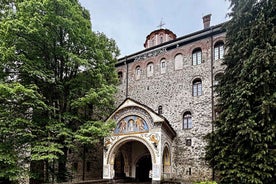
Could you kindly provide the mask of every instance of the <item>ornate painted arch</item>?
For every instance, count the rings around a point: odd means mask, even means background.
[[[156,164],[156,157],[155,155],[153,146],[145,139],[141,137],[135,136],[127,136],[129,137],[124,137],[116,141],[110,148],[107,154],[107,163],[105,164],[113,164],[115,158],[115,154],[121,146],[127,142],[133,141],[137,141],[140,142],[146,146],[150,153],[152,160],[153,165],[155,162]]]

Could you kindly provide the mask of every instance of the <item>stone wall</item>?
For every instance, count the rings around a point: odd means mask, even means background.
[[[123,73],[122,82],[118,87],[117,100],[117,105],[121,103],[126,97],[126,88],[129,97],[151,108],[157,112],[159,106],[162,106],[162,114],[169,122],[178,135],[174,140],[172,151],[172,169],[174,178],[180,178],[187,181],[211,178],[211,170],[206,164],[204,160],[205,148],[206,143],[204,142],[203,137],[212,130],[212,78],[214,78],[214,75],[223,71],[223,67],[221,65],[222,61],[213,61],[213,66],[211,60],[211,49],[217,41],[221,41],[225,42],[225,34],[221,33],[213,36],[213,43],[210,36],[206,38],[181,46],[169,51],[161,52],[157,56],[140,59],[131,63],[122,65],[117,67],[118,71]],[[202,96],[193,96],[192,93],[193,80],[198,78],[202,80]],[[192,51],[197,48],[201,48],[202,52],[202,63],[197,65],[192,65]],[[192,129],[183,129],[183,114],[187,111],[191,112],[192,118]],[[175,56],[182,53],[183,59],[183,66],[177,67],[181,69],[175,69]],[[153,62],[153,76],[147,77],[147,65]],[[165,72],[161,72],[161,59],[165,59],[166,65]],[[136,76],[136,69],[138,65],[141,70],[141,75],[139,80]],[[191,139],[191,146],[186,145],[186,139]],[[213,68],[213,76],[212,75],[212,66]]]
[[[86,146],[85,148],[82,146],[77,147],[68,151],[68,172],[70,173],[71,181],[75,182],[80,181],[82,181],[94,179],[102,179],[103,163],[102,165],[103,159],[102,160],[103,150],[103,146],[100,142],[98,144]]]

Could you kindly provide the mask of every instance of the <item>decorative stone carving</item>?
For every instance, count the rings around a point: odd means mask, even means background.
[[[153,146],[157,147],[159,142],[159,138],[156,138],[158,137],[154,134],[151,134],[150,137],[150,141],[155,145]]]
[[[166,48],[161,48],[161,49],[150,51],[152,52],[148,52],[141,55],[139,55],[135,57],[135,61],[137,61],[144,60],[148,58],[155,57],[166,52]]]

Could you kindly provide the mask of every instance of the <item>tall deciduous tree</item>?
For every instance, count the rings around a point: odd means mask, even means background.
[[[231,0],[231,4],[232,10],[230,14],[231,20],[226,23],[227,43],[227,54],[224,60],[226,67],[225,74],[218,85],[217,90],[220,96],[218,106],[222,111],[215,122],[215,131],[208,136],[209,144],[207,148],[207,159],[218,173],[219,177],[219,183],[232,184],[267,184],[275,182],[276,174],[276,84],[276,10],[276,0]]]
[[[36,85],[36,90],[48,107],[43,110],[37,110],[34,105],[32,115],[32,120],[36,126],[31,132],[33,138],[31,142],[25,141],[31,148],[31,159],[44,162],[48,168],[55,159],[58,164],[57,177],[58,181],[66,181],[66,174],[67,149],[76,141],[87,144],[88,140],[92,142],[107,134],[109,126],[98,122],[104,120],[107,114],[112,110],[113,98],[117,81],[117,76],[114,65],[119,52],[113,40],[107,38],[103,33],[92,33],[89,13],[81,6],[77,0],[2,0],[0,8],[1,19],[0,26],[0,49],[1,73],[2,83],[18,81],[22,86]],[[89,134],[85,130],[89,126]]]
[[[30,144],[35,137],[32,131],[37,128],[38,124],[32,120],[33,109],[36,109],[36,111],[43,111],[47,110],[47,106],[42,100],[42,96],[38,94],[34,85],[28,86],[27,88],[22,85],[18,83],[12,83],[10,84],[0,84],[0,152],[0,178],[9,178],[10,180],[14,180],[26,178],[28,175],[28,165],[30,161]]]

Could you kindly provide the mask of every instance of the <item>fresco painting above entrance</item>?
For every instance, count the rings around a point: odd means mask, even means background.
[[[148,132],[149,128],[145,120],[138,116],[132,116],[134,115],[125,117],[118,122],[114,131],[114,134],[121,134],[134,133]]]

